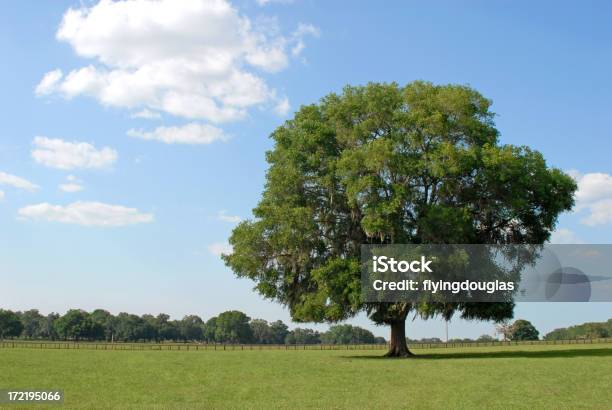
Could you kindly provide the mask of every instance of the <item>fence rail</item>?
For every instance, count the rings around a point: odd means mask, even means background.
[[[351,344],[343,345],[321,344],[293,344],[289,345],[259,344],[229,344],[215,343],[207,344],[185,343],[124,343],[120,342],[112,343],[80,342],[55,342],[47,341],[43,342],[25,341],[15,340],[17,341],[6,341],[0,342],[0,348],[56,349],[89,350],[114,350],[145,351],[149,350],[158,351],[221,351],[254,350],[365,350],[384,349],[388,348],[388,344]]]
[[[588,344],[612,343],[612,338],[595,338],[591,339],[578,339],[556,340],[545,340],[523,341],[502,341],[480,342],[464,342],[420,343],[407,343],[411,349],[417,348],[425,348],[429,349],[436,348],[450,348],[473,347],[485,347],[508,346],[535,345],[565,345]]]
[[[0,342],[0,348],[58,349],[87,350],[116,350],[139,351],[200,351],[275,350],[383,350],[388,348],[388,344],[346,344],[342,345],[324,344],[271,345],[261,344],[218,344],[174,343],[112,343],[57,341],[34,341],[12,340]],[[533,345],[566,345],[585,344],[612,343],[612,338],[598,338],[596,339],[548,340],[528,341],[512,341],[437,343],[409,343],[410,349],[458,348],[467,347],[487,347]]]

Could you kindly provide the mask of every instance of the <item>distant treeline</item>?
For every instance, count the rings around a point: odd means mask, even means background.
[[[98,309],[90,313],[82,310],[72,309],[61,315],[54,313],[43,315],[36,309],[20,312],[0,309],[0,339],[15,338],[38,340],[58,340],[124,342],[188,342],[258,344],[362,344],[385,343],[385,338],[376,337],[368,330],[347,324],[331,326],[327,332],[319,332],[311,329],[297,328],[289,330],[287,325],[280,320],[270,323],[262,319],[252,319],[241,311],[226,311],[204,322],[198,315],[189,315],[180,320],[170,320],[169,315],[163,313],[156,316],[146,314],[141,316],[127,313],[112,314],[106,310]]]
[[[544,340],[557,340],[580,339],[588,339],[612,337],[612,318],[605,322],[591,322],[565,328],[556,329],[544,336]]]
[[[440,343],[459,343],[482,342],[489,342],[498,341],[495,337],[485,334],[484,334],[479,337],[475,339],[469,338],[450,338],[447,342],[441,339],[436,337],[416,339],[411,339],[407,338],[407,344],[414,343],[423,343],[427,344]]]

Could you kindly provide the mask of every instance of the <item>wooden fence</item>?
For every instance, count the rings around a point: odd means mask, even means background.
[[[47,341],[41,342],[16,340],[14,341],[6,341],[0,342],[0,348],[58,349],[89,350],[114,350],[145,351],[149,350],[158,351],[212,351],[287,350],[370,350],[379,349],[381,350],[389,348],[387,344],[348,344],[344,345],[324,344],[284,344],[280,345],[270,344],[232,344],[212,343],[208,344],[186,343],[123,343],[119,342],[113,343],[79,342],[55,342]]]
[[[110,343],[59,341],[48,341],[7,340],[0,342],[0,348],[56,349],[91,350],[168,351],[216,351],[291,350],[383,350],[388,348],[388,344],[297,344],[285,345],[249,344],[218,344],[176,343]],[[513,341],[434,343],[409,343],[410,349],[458,348],[471,347],[486,347],[532,345],[566,345],[585,344],[612,343],[612,338],[599,338],[597,339],[549,340],[527,341]]]

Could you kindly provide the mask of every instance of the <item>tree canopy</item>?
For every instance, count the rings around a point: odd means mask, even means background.
[[[7,310],[0,309],[0,340],[6,337],[11,337],[20,335],[24,327],[18,315],[11,311]]]
[[[539,334],[538,330],[534,327],[532,323],[528,321],[523,319],[516,320],[512,325],[511,324],[509,338],[514,341],[533,340],[539,340]]]
[[[171,320],[169,315],[161,313],[156,316],[149,314],[138,315],[122,312],[116,315],[102,309],[97,309],[90,313],[79,309],[70,309],[63,316],[53,312],[44,317],[36,309],[20,312],[0,309],[0,338],[20,338],[32,340],[79,340],[118,342],[193,342],[245,344],[311,344],[326,343],[335,344],[358,343],[386,343],[385,338],[374,338],[368,330],[355,326],[332,326],[328,332],[320,333],[316,330],[297,328],[290,331],[285,323],[280,320],[271,322],[261,319],[251,319],[245,313],[238,311],[226,311],[204,322],[198,315],[186,315],[180,320]],[[344,336],[338,338],[338,329],[348,329],[351,336],[346,336],[346,332],[341,332]]]
[[[238,224],[229,238],[234,252],[222,257],[237,276],[252,279],[259,294],[288,306],[293,320],[305,322],[338,322],[365,311],[376,324],[391,324],[392,341],[390,355],[405,356],[409,354],[405,345],[404,324],[409,311],[426,318],[439,315],[448,319],[458,312],[463,318],[500,321],[512,317],[513,303],[364,303],[360,291],[360,245],[365,244],[446,244],[452,243],[495,244],[540,244],[548,239],[560,213],[572,207],[576,183],[560,170],[548,167],[541,154],[527,147],[500,144],[490,101],[468,86],[439,85],[418,81],[402,87],[394,83],[346,87],[341,94],[330,93],[318,103],[301,107],[295,115],[271,133],[275,147],[265,155],[269,164],[263,196],[253,212],[255,218]]]
[[[347,324],[339,325],[330,326],[329,330],[321,336],[321,342],[328,344],[371,344],[376,343],[376,339],[372,332],[365,329]]]
[[[590,322],[565,328],[559,328],[550,332],[544,336],[544,340],[563,340],[572,339],[599,338],[612,337],[612,319],[610,319],[606,322]]]
[[[249,324],[250,318],[242,312],[233,310],[221,313],[216,319],[216,325],[215,338],[218,340],[225,340],[231,343],[250,343],[253,339],[253,332]]]

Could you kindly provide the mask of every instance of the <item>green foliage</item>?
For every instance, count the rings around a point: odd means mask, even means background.
[[[272,343],[272,333],[267,321],[260,319],[255,319],[250,322],[250,326],[252,331],[254,343],[258,343],[267,344]]]
[[[206,323],[197,315],[188,315],[180,320],[171,320],[169,315],[162,313],[156,316],[145,314],[141,316],[124,312],[120,313],[116,316],[103,309],[97,309],[90,313],[76,309],[70,310],[61,316],[55,312],[43,317],[36,308],[25,312],[15,312],[0,309],[0,337],[19,337],[30,339],[97,340],[131,342],[171,341],[198,342],[284,344],[289,331],[287,325],[279,320],[270,323],[260,319],[252,320],[242,312],[235,311],[225,312],[218,316],[210,318]]]
[[[250,326],[249,325],[250,318],[242,312],[233,310],[221,313],[216,319],[215,340],[220,342],[237,343],[251,343],[253,340],[253,334]]]
[[[16,337],[20,335],[23,329],[23,326],[18,315],[10,310],[6,310],[0,309],[0,341],[6,337]]]
[[[403,86],[372,83],[362,87],[346,87],[341,95],[329,94],[318,103],[301,107],[294,117],[273,132],[274,148],[265,156],[269,164],[264,192],[251,220],[240,223],[229,238],[234,252],[222,258],[238,277],[252,278],[259,293],[288,307],[294,321],[338,322],[365,310],[375,323],[393,324],[404,320],[411,310],[425,318],[440,315],[448,319],[458,312],[464,319],[501,320],[512,317],[513,303],[428,303],[417,305],[406,303],[365,304],[361,301],[359,262],[361,244],[425,243],[540,244],[547,240],[561,212],[571,209],[576,183],[560,170],[549,168],[540,153],[524,146],[500,145],[490,109],[491,102],[470,87],[451,85],[438,86],[425,82],[416,82]]]
[[[115,317],[109,312],[105,310],[101,309],[97,309],[90,314],[91,320],[103,329],[104,339],[108,341],[113,341],[116,335],[116,331],[117,321]]]
[[[288,327],[280,320],[270,323],[262,319],[254,319],[249,324],[251,328],[253,336],[253,342],[260,344],[283,344],[288,333]]]
[[[317,331],[310,329],[299,328],[295,328],[286,335],[285,342],[287,344],[317,344],[321,343],[321,335]]]
[[[473,339],[469,338],[450,338],[448,341],[448,343],[473,343],[474,341]]]
[[[139,340],[143,338],[143,331],[144,320],[137,315],[124,312],[120,312],[116,317],[115,322],[116,336],[116,340],[125,341]]]
[[[483,334],[476,339],[476,342],[493,342],[498,340],[491,335]]]
[[[159,329],[158,325],[157,318],[150,314],[146,314],[141,316],[142,321],[140,325],[141,333],[139,336],[141,336],[143,340],[149,341],[153,340],[158,341],[160,340],[159,333]]]
[[[513,341],[534,340],[539,340],[539,333],[535,327],[527,320],[520,319],[517,320],[511,325],[509,335],[509,339]]]
[[[444,343],[441,338],[435,337],[428,337],[430,338],[413,339],[406,338],[408,344],[409,343],[426,343],[431,344],[440,343]]]
[[[157,333],[159,338],[163,340],[178,340],[180,336],[180,332],[177,325],[177,321],[171,321],[169,315],[161,313],[156,318],[154,323],[157,329]]]
[[[188,341],[198,341],[203,339],[203,327],[204,323],[200,317],[196,315],[188,315],[181,320],[179,324],[179,331],[181,336],[183,340]]]
[[[272,343],[277,344],[281,344],[285,342],[286,337],[289,332],[286,324],[279,320],[275,321],[270,324],[270,329],[272,333]]]
[[[97,309],[90,313],[76,309],[70,310],[62,316],[55,313],[43,317],[36,308],[22,313],[5,310],[0,311],[0,336],[11,337],[21,337],[29,339],[97,340],[131,342],[170,341],[224,343],[284,344],[288,342],[292,344],[312,344],[321,343],[322,338],[329,344],[372,343],[385,343],[384,338],[375,338],[371,332],[355,326],[347,325],[332,326],[328,332],[321,334],[311,329],[296,329],[290,332],[287,325],[279,320],[270,323],[262,319],[250,319],[244,312],[234,311],[223,312],[219,316],[210,318],[206,323],[197,315],[187,315],[180,321],[170,320],[170,316],[162,313],[157,316],[146,314],[140,316],[123,312],[115,316],[103,309]]]
[[[581,339],[588,339],[612,337],[612,319],[610,319],[606,322],[591,322],[565,328],[555,329],[544,336],[544,340],[558,340]]]
[[[280,320],[270,323],[262,319],[255,319],[250,322],[250,326],[252,331],[254,343],[269,344],[283,344],[288,333],[288,327]]]
[[[23,326],[22,336],[29,338],[39,338],[42,336],[41,333],[45,319],[39,312],[37,309],[32,309],[19,314],[19,318]]]
[[[378,336],[380,337],[375,337],[374,343],[377,344],[386,344],[387,340],[383,337]]]
[[[59,335],[58,335],[54,325],[56,320],[59,319],[60,315],[56,313],[50,313],[45,317],[43,321],[40,322],[41,327],[39,331],[39,337],[46,339],[55,340],[59,338]]]
[[[369,331],[360,327],[347,324],[342,325],[335,325],[330,327],[329,330],[321,335],[321,342],[328,344],[371,344],[376,342],[375,336]]]
[[[205,324],[203,328],[203,333],[204,339],[208,342],[215,342],[216,324],[217,317],[211,317]]]
[[[103,334],[103,329],[100,324],[93,321],[87,312],[77,309],[73,309],[66,312],[66,314],[57,319],[54,323],[55,330],[59,336],[64,339],[72,339],[77,341],[83,339],[99,339]]]

